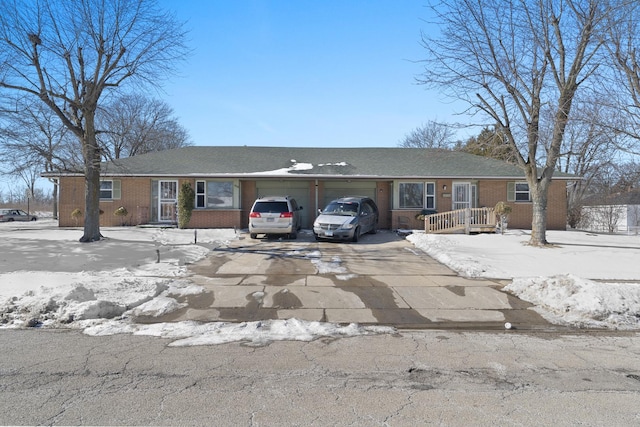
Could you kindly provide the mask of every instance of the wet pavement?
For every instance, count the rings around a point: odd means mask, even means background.
[[[206,289],[201,295],[186,297],[187,307],[164,317],[151,319],[137,318],[137,322],[179,321],[183,320],[235,322],[295,318],[310,321],[388,325],[400,328],[504,329],[505,322],[510,322],[514,328],[533,330],[554,328],[530,308],[533,306],[501,290],[506,283],[496,280],[464,278],[416,248],[402,237],[390,231],[382,231],[374,235],[366,235],[357,243],[316,242],[310,232],[301,232],[296,240],[276,239],[252,239],[245,235],[223,247],[214,248],[208,257],[189,267],[190,280]]]

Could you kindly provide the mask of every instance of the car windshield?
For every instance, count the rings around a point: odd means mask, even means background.
[[[326,207],[322,213],[330,215],[335,215],[356,216],[358,211],[358,203],[352,202],[332,202]]]

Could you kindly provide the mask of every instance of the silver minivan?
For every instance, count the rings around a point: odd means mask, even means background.
[[[249,219],[249,231],[251,239],[256,239],[258,234],[271,235],[284,235],[288,238],[297,239],[297,233],[301,228],[301,217],[300,212],[303,208],[299,206],[294,198],[287,196],[269,196],[258,198],[254,203],[250,212]]]
[[[313,229],[314,236],[318,240],[324,239],[331,240],[350,240],[354,242],[358,241],[360,236],[367,233],[376,233],[379,215],[378,209],[374,201],[370,197],[356,196],[340,198],[332,201],[322,210],[314,222]]]

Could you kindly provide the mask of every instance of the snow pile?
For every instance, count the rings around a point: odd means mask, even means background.
[[[51,281],[57,285],[43,285],[36,289],[8,298],[4,304],[0,305],[0,321],[7,326],[22,326],[27,325],[58,326],[80,320],[97,319],[110,319],[129,314],[157,316],[168,312],[166,307],[160,310],[160,301],[166,306],[170,300],[174,309],[179,308],[175,298],[201,292],[202,288],[185,281],[147,277],[125,277],[120,270],[116,275],[80,273],[76,274],[50,273],[56,280]],[[149,308],[153,304],[157,313],[149,313]],[[19,274],[23,280],[30,274]]]
[[[510,285],[506,286],[505,290],[513,293],[523,299],[536,305],[536,310],[548,320],[554,323],[565,323],[582,327],[590,327],[624,329],[637,329],[640,325],[640,283],[599,283],[584,279],[569,274],[543,278],[517,278]]]
[[[616,235],[598,234],[575,231],[548,231],[547,236],[550,246],[542,248],[527,245],[530,235],[528,231],[512,230],[504,234],[456,235],[440,235],[417,233],[407,236],[407,240],[434,258],[466,277],[480,277],[513,281],[505,290],[535,305],[535,310],[550,322],[581,327],[620,329],[640,329],[640,270],[637,263],[640,258],[640,235]]]
[[[188,322],[160,323],[144,325],[131,323],[130,317],[158,318],[185,307],[184,297],[204,293],[204,288],[193,284],[184,278],[187,272],[186,265],[197,261],[209,254],[211,248],[226,245],[238,236],[234,230],[188,230],[134,227],[102,228],[106,239],[89,244],[77,242],[81,231],[58,228],[54,221],[38,221],[29,225],[0,223],[0,251],[23,256],[24,252],[12,250],[17,245],[29,251],[41,251],[36,263],[29,263],[29,269],[9,268],[10,261],[5,261],[5,271],[0,271],[0,327],[66,327],[83,329],[85,333],[98,336],[125,333],[163,337],[175,340],[171,345],[178,346],[216,344],[238,341],[261,346],[273,341],[288,340],[310,341],[322,337],[345,337],[359,335],[393,333],[395,329],[386,327],[365,327],[354,324],[343,326],[328,323],[310,322],[294,319],[238,323],[213,322],[209,323]],[[322,254],[318,251],[308,256],[324,272],[346,272],[339,257],[328,262],[322,261]],[[60,251],[79,257],[82,265],[96,267],[90,270],[77,271],[60,265]],[[126,265],[111,269],[104,269],[105,262],[122,254],[135,253],[148,246],[141,259],[133,257],[121,259]],[[265,297],[262,291],[251,294],[259,303]],[[289,256],[301,256],[295,250]],[[25,264],[19,257],[20,266]]]
[[[92,336],[112,335],[118,333],[127,333],[173,339],[169,346],[186,346],[220,344],[240,341],[255,346],[260,346],[275,341],[293,340],[298,341],[311,341],[321,337],[332,337],[337,338],[361,335],[386,334],[395,332],[394,328],[377,326],[362,326],[355,324],[341,326],[329,323],[303,321],[295,318],[284,320],[269,320],[252,322],[232,323],[221,322],[201,323],[188,321],[172,323],[161,323],[145,325],[135,324],[129,324],[124,327],[120,322],[109,321],[87,328],[84,332]]]

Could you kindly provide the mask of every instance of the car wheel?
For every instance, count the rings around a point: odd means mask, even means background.
[[[13,218],[9,218],[8,221],[8,222],[12,222],[15,220]]]
[[[30,220],[32,221],[36,221],[37,219],[38,218],[34,217]]]
[[[321,240],[319,236],[319,235],[314,233],[315,240],[319,241]]]
[[[251,233],[250,235],[251,239],[255,239],[257,238],[257,234],[255,233]]]
[[[352,242],[358,242],[359,238],[360,227],[359,229],[359,227],[355,229],[354,234],[352,238]]]

